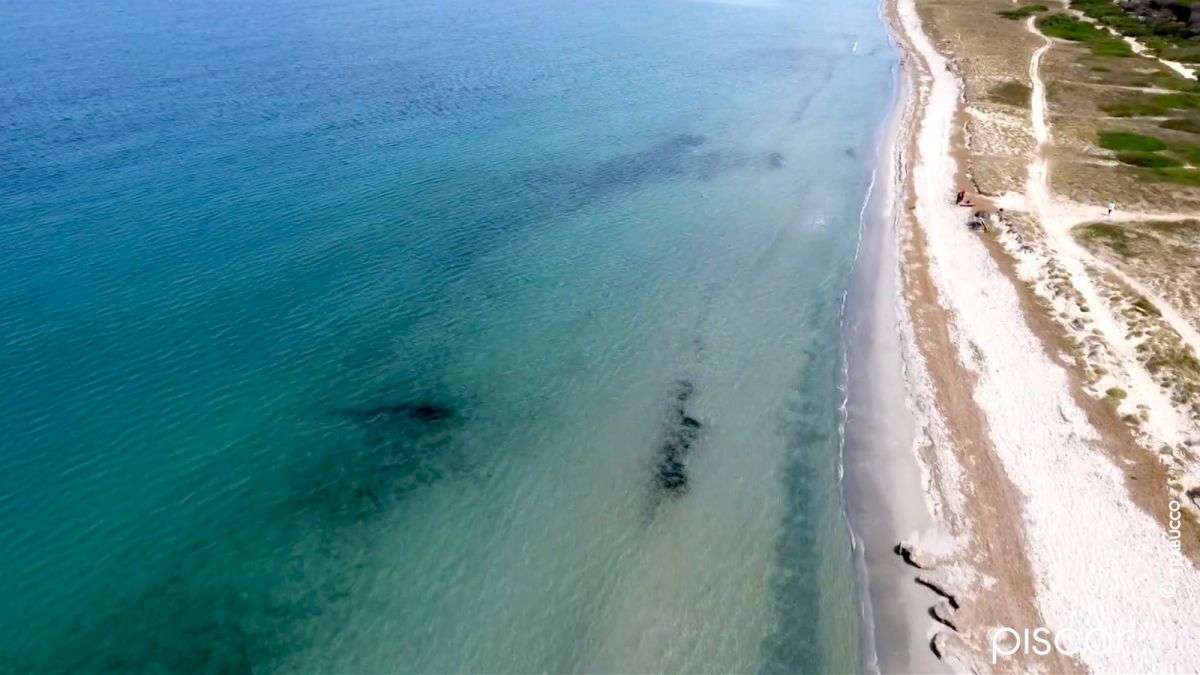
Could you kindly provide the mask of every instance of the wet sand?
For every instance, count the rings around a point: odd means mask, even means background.
[[[844,332],[847,348],[847,417],[843,458],[847,514],[853,528],[863,594],[867,647],[873,671],[888,673],[934,673],[951,672],[930,650],[931,620],[927,609],[939,599],[932,591],[916,583],[916,570],[906,564],[892,550],[897,542],[929,531],[934,524],[926,503],[921,472],[913,451],[914,425],[908,405],[897,303],[902,300],[899,291],[896,192],[895,141],[911,92],[898,74],[896,108],[881,147],[875,189],[864,209],[862,236],[854,277],[847,299]]]

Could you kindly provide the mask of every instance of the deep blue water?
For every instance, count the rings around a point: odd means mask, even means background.
[[[0,666],[2,671],[638,671],[846,671],[859,667],[858,611],[837,481],[837,322],[881,125],[891,100],[892,52],[873,0],[760,2],[379,0],[19,2],[0,0],[0,430]]]

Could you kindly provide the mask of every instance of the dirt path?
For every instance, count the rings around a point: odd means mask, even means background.
[[[1072,283],[1091,307],[1096,325],[1116,351],[1131,364],[1138,363],[1135,347],[1126,337],[1126,330],[1108,309],[1087,270],[1090,265],[1111,272],[1125,284],[1154,304],[1163,319],[1191,349],[1195,355],[1200,356],[1200,331],[1161,296],[1114,265],[1093,255],[1075,240],[1071,232],[1077,225],[1108,218],[1107,208],[1101,207],[1086,208],[1055,199],[1051,191],[1048,149],[1050,142],[1045,85],[1040,75],[1041,61],[1054,42],[1037,28],[1034,16],[1026,21],[1026,28],[1045,42],[1030,58],[1029,75],[1032,83],[1031,120],[1036,144],[1035,157],[1028,167],[1027,196],[1031,210],[1045,232],[1055,243],[1060,256],[1060,262],[1070,275]],[[1157,214],[1145,212],[1133,212],[1120,214],[1121,221],[1174,221],[1198,218],[1200,214]],[[1130,376],[1137,380],[1139,387],[1160,388],[1143,368],[1131,368]],[[1160,392],[1159,399],[1170,409],[1170,398]]]

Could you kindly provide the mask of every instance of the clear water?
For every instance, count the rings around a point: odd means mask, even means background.
[[[837,321],[880,126],[890,101],[892,53],[873,0],[755,2],[480,0],[115,0],[0,1],[0,446],[0,665],[8,671],[622,671],[850,671],[860,667],[858,610],[837,481]],[[687,483],[664,487],[664,465]]]

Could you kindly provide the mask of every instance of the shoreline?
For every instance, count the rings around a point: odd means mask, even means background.
[[[1059,339],[1046,319],[1037,315],[1031,293],[1001,244],[967,231],[965,211],[949,203],[955,190],[971,186],[969,141],[965,134],[969,115],[959,63],[943,43],[936,46],[917,0],[882,0],[882,14],[900,53],[900,77],[907,88],[897,99],[890,155],[895,188],[892,212],[898,281],[896,313],[907,403],[916,427],[908,459],[918,466],[924,503],[932,522],[903,539],[901,550],[910,578],[943,596],[928,596],[927,613],[913,613],[914,594],[890,609],[873,606],[875,624],[909,622],[893,631],[914,655],[915,635],[926,630],[925,650],[945,669],[981,672],[1183,669],[1200,664],[1198,653],[1182,643],[1196,623],[1183,609],[1198,598],[1195,567],[1178,571],[1172,607],[1155,594],[1158,571],[1172,561],[1161,510],[1136,499],[1111,446],[1123,443],[1094,400],[1084,395],[1079,375],[1054,350]],[[988,639],[998,628],[1031,629],[1044,626],[1054,631],[1095,629],[1147,638],[1154,648],[1102,653],[1013,654],[998,663],[987,654]],[[903,584],[906,576],[891,571],[866,575],[873,603],[879,586]],[[903,485],[888,484],[893,493],[873,501],[897,509],[906,509]],[[896,447],[878,456],[902,462]],[[1124,587],[1104,587],[1117,571]],[[885,637],[876,638],[876,649],[883,659]],[[1032,178],[1046,161],[1030,161]],[[876,527],[873,537],[882,538],[886,529]],[[873,585],[872,575],[888,581]]]
[[[900,187],[897,147],[911,113],[912,85],[899,58],[895,66],[891,112],[881,129],[871,192],[864,202],[856,261],[843,318],[845,400],[842,467],[846,514],[854,544],[860,600],[863,613],[864,664],[868,672],[907,672],[936,673],[951,672],[929,649],[928,607],[938,596],[917,583],[917,574],[892,551],[895,543],[931,529],[934,523],[926,502],[921,469],[912,453],[915,433],[906,380],[904,352],[898,329],[901,295],[896,205]],[[888,27],[897,56],[902,53]],[[882,5],[880,20],[886,24]]]

